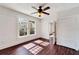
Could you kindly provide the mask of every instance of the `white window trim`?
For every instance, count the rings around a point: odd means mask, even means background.
[[[32,36],[36,35],[36,21],[34,20],[27,20],[27,35],[22,36],[18,35],[20,34],[19,29],[19,23],[17,19],[17,36],[18,38],[22,38],[30,36]],[[35,33],[33,34],[28,33],[28,25],[29,21],[34,21],[35,23]],[[21,17],[18,18],[21,19]]]

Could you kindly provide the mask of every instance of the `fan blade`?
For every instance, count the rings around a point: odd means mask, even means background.
[[[42,10],[45,11],[51,8],[49,7],[47,7]]]
[[[47,15],[49,15],[49,13],[45,12],[41,12]]]
[[[35,14],[39,12],[34,12],[30,14]]]
[[[32,6],[33,9],[38,10],[36,7]]]

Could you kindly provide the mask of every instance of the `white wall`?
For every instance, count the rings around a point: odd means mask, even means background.
[[[40,28],[39,30],[40,26],[40,20],[36,18],[26,15],[23,14],[9,9],[5,8],[0,6],[0,49],[2,49],[12,46],[25,42],[33,39],[41,37],[40,36]],[[23,17],[27,19],[28,20],[35,20],[36,22],[36,35],[27,36],[27,37],[18,38],[18,34],[16,33],[18,33],[17,29],[18,31],[18,27],[17,20],[18,22],[18,17]]]
[[[59,13],[59,17],[57,23],[57,44],[61,45],[72,48],[78,50],[79,48],[79,35],[78,37],[79,33],[79,7],[75,8],[73,8],[69,10],[63,11]]]
[[[41,37],[48,39],[49,39],[49,21],[48,23],[47,19],[42,19],[41,24],[42,25],[41,28],[42,26],[41,33]]]

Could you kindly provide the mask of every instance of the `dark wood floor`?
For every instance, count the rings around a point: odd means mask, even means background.
[[[79,52],[74,50],[75,49],[68,48],[63,46],[50,44],[47,46],[42,48],[44,48],[40,53],[39,51],[38,55],[79,55]],[[23,45],[30,43],[28,42],[15,46],[11,47],[0,51],[0,55],[34,55],[28,51],[28,50],[23,47]],[[32,42],[34,41],[29,41]],[[45,39],[44,41],[46,41]],[[42,40],[43,40],[43,39],[42,38]]]

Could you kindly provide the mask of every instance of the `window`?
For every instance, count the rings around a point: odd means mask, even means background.
[[[35,21],[29,21],[29,28],[30,34],[35,34],[35,27],[36,29],[35,25]]]
[[[28,35],[35,34],[36,30],[36,26],[35,21],[28,21],[24,18],[19,18],[19,23],[18,21],[19,25],[18,24],[19,28],[19,36],[24,36]]]
[[[19,21],[19,36],[22,36],[27,35],[27,22],[24,18],[20,18]]]

